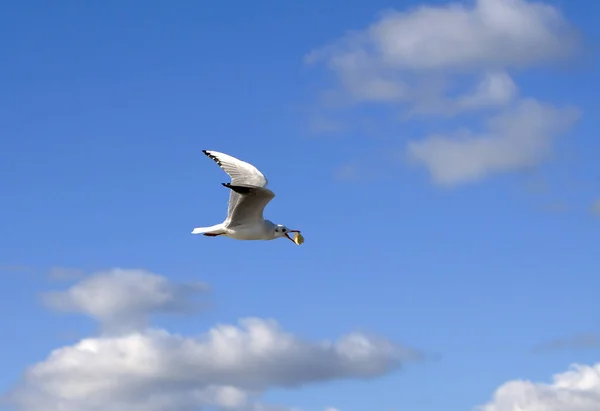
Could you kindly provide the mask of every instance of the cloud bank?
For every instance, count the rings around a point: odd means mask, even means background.
[[[243,318],[236,324],[219,324],[202,334],[194,336],[177,335],[166,330],[147,327],[148,315],[158,312],[181,312],[190,307],[190,297],[206,291],[201,287],[172,283],[165,277],[142,270],[115,269],[95,274],[82,280],[66,290],[46,294],[44,300],[53,308],[85,314],[99,321],[111,330],[54,350],[46,359],[28,368],[18,386],[7,395],[7,400],[20,411],[139,411],[196,411],[212,407],[224,410],[281,411],[290,408],[260,403],[260,396],[267,390],[278,387],[291,388],[340,379],[371,379],[396,371],[406,362],[421,359],[418,352],[383,338],[352,332],[333,341],[308,341],[284,331],[273,319]]]

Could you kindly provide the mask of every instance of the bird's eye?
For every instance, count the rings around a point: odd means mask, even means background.
[[[285,228],[281,230],[284,232],[284,234],[287,230]]]

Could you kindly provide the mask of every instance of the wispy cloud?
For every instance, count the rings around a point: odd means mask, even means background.
[[[532,352],[535,353],[564,349],[587,349],[592,348],[596,349],[600,348],[600,336],[594,333],[586,333],[573,336],[569,338],[556,339],[539,345],[533,348]]]
[[[593,214],[600,215],[600,198],[593,203],[591,207],[591,211]]]
[[[343,122],[329,118],[323,117],[314,117],[310,119],[309,129],[312,133],[319,134],[335,134],[340,133],[346,130],[346,126]]]
[[[0,265],[0,271],[5,272],[14,273],[18,273],[29,272],[33,271],[33,268],[31,267],[20,265]]]
[[[568,202],[562,201],[556,201],[547,203],[543,206],[543,210],[549,213],[563,213],[568,212],[571,208],[571,207]]]

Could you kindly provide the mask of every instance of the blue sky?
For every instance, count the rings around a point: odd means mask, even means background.
[[[597,163],[598,83],[596,3],[558,1],[534,3],[523,0],[483,0],[463,3],[458,13],[445,2],[329,1],[292,4],[272,2],[115,2],[16,2],[0,6],[2,98],[0,102],[0,189],[2,204],[0,258],[1,392],[8,394],[17,386],[31,399],[39,382],[22,375],[31,366],[45,362],[53,349],[74,346],[83,338],[108,339],[97,326],[107,320],[83,301],[71,304],[88,315],[56,313],[42,296],[50,290],[65,291],[95,275],[120,288],[117,268],[155,273],[172,285],[201,281],[210,286],[209,307],[202,313],[175,316],[144,293],[145,304],[114,307],[119,316],[152,308],[152,326],[192,338],[220,324],[235,324],[242,318],[274,319],[286,331],[303,341],[333,340],[352,331],[377,336],[422,352],[424,357],[365,380],[360,372],[326,381],[308,379],[301,388],[285,389],[275,380],[258,389],[258,402],[314,410],[334,407],[342,411],[382,410],[467,411],[488,403],[487,411],[528,411],[537,405],[523,393],[496,392],[503,384],[520,378],[546,384],[574,363],[600,371],[597,309],[598,225],[600,167]],[[219,184],[228,178],[201,150],[219,150],[253,163],[266,174],[276,197],[264,212],[269,220],[302,230],[307,242],[298,248],[287,241],[249,242],[189,235],[194,227],[219,223],[225,216],[228,191]],[[8,398],[6,406],[25,411],[38,411],[39,403]],[[84,277],[58,281],[49,274],[67,268],[82,271]],[[560,410],[587,411],[598,407],[585,408],[574,399]],[[531,350],[560,340],[562,349]],[[593,341],[584,349],[578,336],[585,334]],[[600,392],[598,377],[588,390]]]

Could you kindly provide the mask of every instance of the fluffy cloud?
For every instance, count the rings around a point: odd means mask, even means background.
[[[469,112],[488,116],[492,110],[498,113],[488,121],[488,129],[483,132],[468,130],[441,134],[422,141],[408,143],[407,151],[413,159],[427,166],[436,182],[449,185],[478,180],[487,175],[534,165],[546,158],[556,135],[574,122],[578,114],[572,109],[561,110],[520,95],[519,88],[511,76],[510,72],[569,59],[578,52],[580,43],[578,34],[557,8],[541,2],[522,0],[477,0],[438,6],[421,6],[405,11],[388,11],[366,29],[351,33],[308,54],[305,60],[311,64],[321,63],[333,73],[340,86],[327,93],[328,100],[345,104],[378,103],[394,108],[406,119],[418,116],[447,117]],[[514,118],[518,123],[508,123]],[[533,119],[541,121],[538,126]]]
[[[511,381],[501,386],[495,393],[492,402],[478,408],[477,411],[594,411],[600,410],[600,363],[592,366],[582,365],[573,365],[569,371],[554,376],[552,384],[545,384],[519,380]]]
[[[105,332],[112,333],[124,332],[142,327],[147,323],[148,315],[161,312],[179,312],[196,308],[192,298],[204,293],[206,286],[200,283],[192,284],[174,284],[168,281],[165,277],[142,270],[134,270],[114,269],[109,271],[96,273],[74,285],[66,291],[50,292],[43,295],[43,301],[51,308],[62,311],[86,314],[100,321]]]
[[[134,317],[143,318],[152,312],[181,306],[176,301],[187,288],[172,283],[162,276],[139,270],[118,269],[97,274],[83,280],[66,291],[53,293],[46,297],[51,305],[87,314],[99,320],[111,323],[126,314],[129,326],[138,325],[135,329],[123,330],[118,334],[101,334],[55,350],[43,361],[27,369],[21,382],[8,396],[8,401],[22,411],[139,411],[197,411],[201,409],[212,409],[254,411],[290,411],[285,407],[262,404],[258,400],[262,393],[273,387],[292,387],[338,379],[370,379],[395,371],[406,361],[421,359],[418,352],[384,339],[357,333],[348,334],[333,341],[307,341],[286,332],[274,321],[256,318],[243,319],[236,325],[217,325],[201,336],[182,336],[160,329],[145,328],[142,321],[131,322],[129,311],[135,313]]]
[[[408,144],[408,154],[410,158],[426,167],[436,183],[448,186],[469,181],[479,180],[493,173],[533,166],[539,163],[551,154],[554,140],[578,119],[579,113],[575,108],[560,109],[531,100],[524,100],[514,107],[488,120],[486,130],[481,133],[474,133],[468,130],[457,131],[453,133],[435,135],[420,141],[415,141]]]
[[[308,63],[323,62],[336,73],[345,91],[359,101],[379,101],[412,100],[426,109],[422,88],[414,88],[415,80],[437,78],[451,74],[476,74],[480,79],[472,93],[476,98],[469,98],[468,94],[455,100],[458,109],[468,109],[506,103],[516,93],[516,87],[504,69],[522,68],[570,57],[577,48],[578,38],[573,29],[556,8],[546,4],[521,0],[477,0],[470,5],[451,3],[445,6],[421,6],[405,12],[389,11],[367,29],[350,34],[331,44],[312,51],[306,58]],[[432,99],[433,107],[440,102]]]
[[[423,112],[438,112],[442,102],[446,110],[459,111],[506,104],[516,93],[516,86],[504,69],[523,68],[569,57],[577,50],[578,38],[573,29],[556,8],[546,4],[521,0],[477,0],[471,6],[453,2],[445,6],[421,6],[405,12],[391,11],[384,13],[379,20],[363,31],[354,32],[329,45],[317,49],[308,54],[306,61],[310,63],[323,62],[337,75],[345,92],[357,101],[411,101]],[[473,91],[450,101],[439,96],[444,90],[448,74],[470,74],[476,76]],[[436,79],[438,83],[432,95],[431,79]]]
[[[416,355],[409,350],[386,341],[369,338],[360,334],[349,334],[334,342],[307,342],[283,331],[275,322],[258,319],[244,319],[238,326],[222,325],[213,328],[205,335],[193,338],[174,335],[162,330],[146,330],[116,337],[102,337],[85,339],[74,345],[57,349],[44,361],[31,367],[26,374],[25,384],[13,395],[13,399],[26,410],[109,410],[139,409],[149,410],[192,409],[202,405],[211,404],[238,409],[248,405],[253,393],[259,393],[271,387],[294,387],[321,381],[348,378],[372,378],[396,370],[404,360],[414,359]]]

